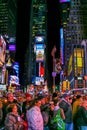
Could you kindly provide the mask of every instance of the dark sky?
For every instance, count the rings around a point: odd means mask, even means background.
[[[24,55],[29,42],[29,28],[30,16],[31,0],[18,0],[18,4],[17,17],[17,47],[16,60],[19,61],[21,69],[21,74],[23,73],[24,65]],[[51,51],[54,45],[56,45],[57,48],[56,57],[59,57],[59,50],[60,52],[59,47],[60,47],[59,44],[60,44],[59,35],[60,19],[59,9],[59,5],[58,1],[60,0],[47,0],[47,11],[48,9],[47,14],[47,36],[48,52],[48,57],[47,55],[48,61],[48,67],[50,74],[51,79],[53,77],[51,76],[52,70],[52,60]],[[59,80],[59,76],[55,78],[57,78],[57,80]]]

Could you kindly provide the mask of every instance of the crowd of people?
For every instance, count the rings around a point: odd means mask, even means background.
[[[62,96],[55,92],[47,95],[43,94],[37,94],[34,98],[32,94],[28,93],[23,94],[25,95],[24,101],[22,97],[17,97],[17,100],[14,96],[14,93],[10,92],[6,94],[6,97],[7,101],[4,102],[0,101],[0,125],[3,130],[87,130],[87,95],[82,96],[80,95],[70,95],[66,93],[62,95]]]

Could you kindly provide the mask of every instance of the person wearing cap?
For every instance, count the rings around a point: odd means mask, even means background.
[[[22,116],[25,120],[26,116],[26,111],[28,110],[32,100],[32,95],[28,93],[26,93],[25,96],[26,100],[23,102],[22,109]]]
[[[40,108],[41,106],[41,99],[39,97],[33,100],[31,105],[29,109],[28,111],[27,109],[26,116],[28,123],[28,130],[43,130],[44,126],[43,125],[43,119]]]
[[[73,130],[73,122],[72,113],[72,109],[71,102],[72,104],[71,99],[69,94],[65,94],[64,93],[63,98],[60,102],[59,104],[60,108],[62,108],[64,112],[65,118],[64,123],[65,121],[65,130]],[[69,100],[70,100],[70,101],[69,102]]]

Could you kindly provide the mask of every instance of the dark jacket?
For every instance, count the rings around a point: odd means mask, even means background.
[[[78,110],[76,116],[76,124],[79,126],[87,126],[87,110],[83,107],[81,106]]]
[[[71,104],[66,101],[67,100],[62,100],[59,105],[61,109],[62,108],[64,110],[65,118],[64,122],[65,120],[65,123],[72,123],[73,122],[72,113],[72,108]]]

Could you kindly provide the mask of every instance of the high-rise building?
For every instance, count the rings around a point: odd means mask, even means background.
[[[15,36],[16,34],[16,18],[17,20],[16,16],[17,6],[17,1],[15,0],[10,0],[12,1],[8,0],[0,0],[0,34],[5,35],[6,34],[10,36]]]
[[[85,46],[83,45],[81,45],[83,39],[86,39],[87,33],[86,29],[87,27],[86,23],[87,23],[86,17],[87,15],[86,11],[85,11],[87,6],[87,2],[86,1],[82,2],[81,0],[71,0],[70,11],[69,15],[69,19],[66,29],[66,34],[64,34],[65,36],[64,40],[65,44],[65,64],[67,71],[68,69],[67,78],[71,81],[69,82],[73,81],[73,85],[71,86],[76,87],[85,87],[85,82],[84,77],[86,69],[85,62],[86,64],[85,56],[86,52],[85,50]]]
[[[27,71],[29,83],[40,84],[42,81],[44,84],[44,80],[46,77],[46,48],[45,48],[47,43],[46,39],[47,35],[47,29],[46,31],[47,22],[46,24],[47,18],[47,12],[46,1],[40,0],[33,0],[32,2],[31,9],[31,13],[30,26],[31,24],[30,31],[30,35],[29,52],[30,52],[29,55],[28,72]],[[44,74],[42,77],[40,74],[40,69],[43,65],[44,73]]]

